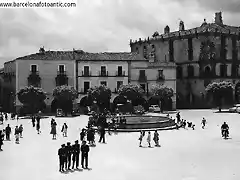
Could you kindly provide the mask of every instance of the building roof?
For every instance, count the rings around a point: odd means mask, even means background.
[[[99,60],[103,61],[104,60],[112,61],[113,60],[146,60],[137,53],[135,52],[109,52],[97,53],[93,53],[85,52],[81,50],[75,50],[71,51],[44,51],[46,52],[32,54],[25,56],[17,58],[16,60],[71,60],[88,61],[95,60],[95,61]]]
[[[222,24],[212,23],[204,23],[199,27],[188,29],[181,31],[176,31],[164,34],[161,34],[157,36],[148,39],[151,40],[164,39],[178,37],[180,36],[183,37],[188,35],[201,34],[208,32],[217,33],[227,34],[229,35],[231,34],[236,35],[240,35],[240,27],[231,26]],[[140,40],[132,42],[133,43],[138,43],[139,41]]]

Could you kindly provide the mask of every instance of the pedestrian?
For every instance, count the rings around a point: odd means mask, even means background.
[[[32,117],[32,126],[35,127],[35,122],[36,120],[34,114]]]
[[[85,129],[83,128],[80,134],[80,140],[83,141],[86,135]]]
[[[101,144],[101,142],[105,143],[105,128],[102,126],[100,126],[100,131],[99,129],[100,133],[100,137],[99,141]]]
[[[202,124],[202,129],[204,129],[206,125],[206,119],[203,117],[201,124]]]
[[[17,125],[15,128],[15,134],[14,132],[15,138],[16,145],[17,144],[19,144],[19,130]]]
[[[155,143],[155,146],[160,146],[159,143],[159,132],[158,134],[157,130],[155,130],[153,139]]]
[[[8,141],[10,141],[11,128],[9,124],[8,124],[6,128],[5,127],[6,139]]]
[[[64,147],[65,149],[65,144],[62,144],[60,149],[58,150],[59,162],[59,170],[60,172],[64,172],[64,161],[65,151]]]
[[[88,169],[88,154],[90,150],[89,146],[86,144],[86,141],[83,141],[81,147],[81,154],[82,152],[81,157],[81,163],[83,170],[84,168]],[[85,165],[84,167],[84,163],[85,161]]]
[[[72,168],[73,170],[75,165],[76,165],[76,169],[80,168],[79,167],[79,159],[80,149],[80,145],[78,141],[79,140],[76,140],[74,145],[72,147],[73,156],[72,157],[73,165],[72,163]]]
[[[151,133],[152,132],[148,131],[147,141],[148,143],[148,147],[151,147]]]
[[[142,146],[141,144],[144,136],[143,134],[143,131],[140,131],[139,143],[139,147],[143,147]]]
[[[61,133],[62,132],[63,133],[63,137],[67,137],[67,131],[68,127],[66,123],[64,123],[62,127]]]
[[[8,115],[9,114],[5,113],[5,118],[6,122],[8,119]]]
[[[1,112],[0,117],[0,121],[2,125],[4,122],[3,114]]]
[[[36,118],[36,124],[37,122],[36,127],[38,134],[40,134],[41,133],[40,128],[40,119],[41,119],[39,115],[37,115]]]
[[[56,140],[56,133],[57,135],[56,129],[57,125],[56,121],[54,121],[51,127],[51,132],[49,133],[53,135],[53,138],[51,139]]]
[[[4,140],[4,136],[2,130],[0,130],[0,151],[4,151],[2,149],[3,142]]]
[[[20,138],[23,138],[22,134],[23,132],[23,127],[22,123],[19,127],[19,132]]]
[[[192,127],[193,130],[195,130],[195,124],[193,124]]]
[[[51,128],[55,120],[53,117],[51,120]]]
[[[67,142],[66,150],[67,158],[67,169],[70,170],[71,164],[72,149],[71,143],[69,142]]]

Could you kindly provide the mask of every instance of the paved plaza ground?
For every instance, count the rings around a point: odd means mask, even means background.
[[[178,130],[160,131],[160,141],[161,147],[147,148],[146,137],[144,138],[143,148],[138,147],[138,141],[139,133],[120,133],[106,136],[107,144],[99,144],[90,150],[89,159],[89,170],[76,171],[65,174],[58,172],[58,160],[57,151],[61,144],[69,141],[73,142],[79,138],[80,128],[83,128],[87,122],[87,116],[83,116],[72,118],[56,118],[58,125],[58,135],[57,140],[52,140],[50,133],[50,118],[41,120],[42,135],[38,135],[35,129],[32,127],[30,119],[25,119],[19,120],[19,124],[23,124],[24,128],[24,136],[19,145],[14,143],[13,135],[10,142],[4,142],[3,150],[0,154],[0,180],[75,180],[79,179],[102,180],[202,180],[240,180],[240,114],[218,113],[213,113],[213,110],[195,110],[189,111],[185,110],[181,112],[182,118],[193,121],[196,125],[196,130],[186,130],[182,129]],[[230,135],[232,139],[223,140],[220,135],[220,126],[225,120],[230,126]],[[61,126],[64,122],[67,122],[69,129],[69,136],[64,139],[60,133]],[[207,119],[208,123],[205,130],[201,129],[201,120],[203,116]],[[9,120],[12,126],[17,123]]]

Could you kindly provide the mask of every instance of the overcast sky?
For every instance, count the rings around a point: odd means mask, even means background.
[[[213,22],[215,12],[219,11],[223,11],[223,20],[225,24],[240,26],[240,0],[78,0],[77,8],[69,8],[25,9],[0,9],[0,65],[2,66],[3,62],[18,57],[37,52],[40,46],[44,46],[46,50],[72,50],[73,48],[91,52],[115,51],[130,51],[129,40],[147,37],[152,35],[154,31],[158,31],[162,34],[164,26],[169,25],[171,30],[177,30],[180,19],[184,21],[186,29],[201,25],[205,17],[208,22]]]

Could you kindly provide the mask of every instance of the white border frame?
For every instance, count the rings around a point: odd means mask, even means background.
[[[39,69],[38,64],[30,64],[30,71],[32,71],[32,66],[35,65],[36,65],[36,70],[39,71]]]
[[[60,66],[64,66],[64,71],[66,71],[66,65],[64,64],[58,64],[58,71],[60,71],[60,67],[59,69]]]

